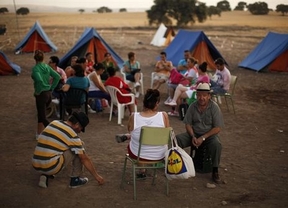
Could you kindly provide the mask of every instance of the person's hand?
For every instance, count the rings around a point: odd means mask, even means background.
[[[99,174],[96,178],[96,180],[97,180],[99,185],[103,185],[104,184],[104,180]]]
[[[192,144],[196,147],[198,147],[197,140],[196,136],[195,138],[194,136],[192,139]]]
[[[200,137],[196,139],[197,141],[197,147],[198,147],[203,143],[203,139],[204,138]]]

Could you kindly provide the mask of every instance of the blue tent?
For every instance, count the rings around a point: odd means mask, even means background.
[[[284,71],[288,72],[288,34],[278,34],[280,33],[269,32],[267,35],[255,48],[238,66],[240,67],[247,68],[252,70],[259,71],[267,68],[272,71]]]
[[[29,53],[33,52],[36,50],[40,50],[44,52],[53,52],[57,51],[57,48],[48,37],[42,28],[39,22],[37,20],[34,25],[26,35],[22,41],[15,47],[15,51],[17,55],[18,54],[22,52]]]
[[[185,50],[189,50],[194,58],[198,59],[198,63],[200,64],[205,61],[207,62],[208,66],[208,68],[213,69],[216,67],[214,63],[214,60],[218,58],[223,58],[222,56],[211,42],[204,33],[203,31],[195,31],[179,30],[178,34],[176,35],[174,39],[170,44],[165,50],[167,54],[167,59],[171,61],[172,61],[173,65],[177,66],[179,61],[184,58],[183,54]]]
[[[111,54],[113,61],[117,64],[119,68],[121,68],[123,64],[123,60],[121,58],[105,41],[97,32],[94,28],[86,28],[85,30],[79,39],[71,50],[65,55],[61,58],[59,65],[61,68],[65,68],[70,64],[70,60],[72,56],[85,57],[86,52],[91,52],[94,56],[95,63],[96,62],[102,62],[105,53],[108,52]]]
[[[0,51],[0,75],[7,75],[14,74],[18,74],[22,71],[21,70],[20,66],[17,65],[11,62],[8,58],[4,53]]]

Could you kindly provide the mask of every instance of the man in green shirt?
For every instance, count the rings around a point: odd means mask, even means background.
[[[215,183],[222,183],[218,173],[218,169],[220,161],[222,147],[218,137],[218,134],[223,126],[224,126],[223,117],[219,107],[215,102],[211,100],[210,89],[209,84],[205,83],[200,83],[197,87],[197,101],[191,104],[188,109],[183,121],[185,125],[186,132],[176,136],[177,140],[179,146],[183,148],[190,146],[196,147],[196,148],[205,146],[209,155],[211,156],[213,168],[212,174],[212,178]]]

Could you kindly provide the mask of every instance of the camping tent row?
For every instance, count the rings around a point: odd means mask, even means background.
[[[16,64],[11,62],[5,54],[1,51],[0,52],[0,75],[4,75],[19,74],[21,71],[21,67]]]
[[[172,41],[174,39],[175,33],[172,27],[167,27],[162,23],[161,23],[152,40],[150,44],[155,46],[162,47],[160,46],[165,46],[167,47]]]
[[[80,38],[72,48],[60,61],[59,66],[63,68],[70,64],[70,60],[72,56],[84,57],[87,52],[91,52],[94,56],[94,60],[98,62],[102,61],[106,52],[108,52],[111,54],[113,62],[122,68],[123,61],[120,56],[115,53],[115,52],[96,31],[94,28],[86,28]],[[57,47],[53,44],[44,31],[38,21],[37,21],[21,42],[16,46],[15,51],[17,55],[23,52],[28,53],[33,52],[36,50],[41,50],[45,52],[53,52],[57,51]]]
[[[238,66],[240,67],[258,71],[267,69],[271,71],[288,72],[288,34],[282,34],[271,32],[269,32],[266,36],[251,52]]]

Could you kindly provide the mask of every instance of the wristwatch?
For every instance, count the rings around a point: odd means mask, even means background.
[[[205,141],[206,138],[202,136],[202,140]]]

